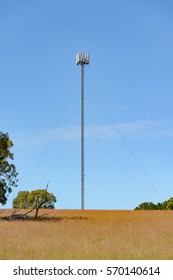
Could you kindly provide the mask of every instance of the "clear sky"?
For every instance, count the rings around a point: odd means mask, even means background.
[[[87,1],[77,0],[15,0],[0,0],[0,130],[7,132],[14,143],[13,151],[15,159],[14,163],[19,173],[19,185],[9,196],[6,208],[11,207],[13,198],[22,190],[31,190],[45,187],[50,179],[48,190],[57,196],[56,208],[77,209],[81,207],[80,196],[80,66],[76,66],[75,59],[77,51],[90,53],[90,65],[85,67],[85,209],[133,209],[142,201],[151,201],[155,203],[166,200],[173,196],[173,4],[172,0],[91,0]]]

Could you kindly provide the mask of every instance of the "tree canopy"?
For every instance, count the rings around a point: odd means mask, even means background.
[[[13,208],[25,209],[30,208],[31,205],[28,201],[28,199],[29,191],[22,191],[18,192],[18,193],[17,197],[13,199]]]
[[[140,204],[139,205],[139,206],[134,209],[137,210],[166,210],[170,209],[168,210],[173,210],[173,198],[171,198],[168,200],[163,202],[159,202],[156,204],[155,204],[152,202],[144,202]]]
[[[156,210],[156,205],[154,203],[150,202],[144,202],[140,204],[139,205],[139,206],[134,209],[136,210]]]
[[[10,161],[14,159],[14,155],[13,154],[10,150],[13,146],[13,142],[9,139],[9,137],[8,133],[6,133],[0,132],[0,202],[3,206],[4,205],[6,204],[8,195],[12,192],[12,187],[16,187],[17,185],[17,177],[18,173],[17,173],[15,165],[9,162]]]
[[[24,208],[28,208],[35,209],[36,213],[35,214],[35,218],[39,217],[38,216],[38,212],[40,208],[54,208],[54,204],[56,201],[56,197],[51,193],[50,193],[45,189],[37,189],[39,190],[34,190],[30,192],[28,191],[20,191],[17,196],[13,201],[13,208],[20,208],[18,209]]]
[[[166,208],[169,210],[173,210],[173,198],[170,198],[167,202]]]

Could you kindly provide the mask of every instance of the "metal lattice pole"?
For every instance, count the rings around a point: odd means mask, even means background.
[[[90,55],[85,53],[78,53],[76,56],[76,63],[77,65],[81,65],[81,207],[82,211],[84,208],[84,175],[85,177],[84,168],[84,68],[86,64],[88,65],[90,61]]]
[[[81,209],[84,209],[84,175],[85,177],[84,170],[84,64],[81,64]]]

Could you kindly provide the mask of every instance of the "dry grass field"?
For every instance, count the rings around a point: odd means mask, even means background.
[[[28,220],[20,221],[16,220],[8,221],[0,219],[0,260],[30,259],[33,260],[38,259],[49,260],[54,259],[59,260],[78,259],[82,260],[101,259],[111,259],[115,260],[138,259],[146,260],[155,259],[173,259],[173,211],[126,211],[82,210],[41,210],[39,214],[45,215],[53,219],[40,221]],[[3,212],[1,211],[0,217],[11,214],[12,210],[6,210]],[[28,212],[25,210],[21,210],[22,213]]]

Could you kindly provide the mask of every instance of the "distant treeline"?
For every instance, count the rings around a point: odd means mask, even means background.
[[[138,204],[140,205],[133,210],[173,210],[173,197],[168,200],[160,203],[159,201],[157,204],[155,204],[152,202],[144,202],[140,204]]]

